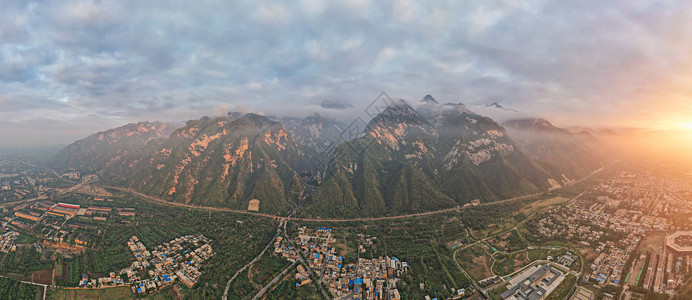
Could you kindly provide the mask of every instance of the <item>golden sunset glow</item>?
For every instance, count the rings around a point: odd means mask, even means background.
[[[688,122],[686,122],[680,123],[680,127],[683,129],[692,130],[692,121]]]
[[[640,122],[635,125],[639,128],[647,128],[656,131],[677,132],[679,133],[692,132],[692,114],[690,114],[690,118],[687,117],[687,114],[679,112],[669,112],[666,114],[662,114],[658,116],[652,120]]]

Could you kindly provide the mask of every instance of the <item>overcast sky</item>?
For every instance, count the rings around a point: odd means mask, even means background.
[[[3,0],[0,6],[0,145],[68,143],[94,132],[142,120],[179,121],[222,113],[228,110],[302,116],[316,112],[345,119],[360,113],[381,91],[413,103],[430,93],[441,102],[462,102],[478,112],[502,118],[531,116],[544,117],[559,125],[655,127],[660,128],[692,119],[692,1],[591,1],[587,0],[565,1],[369,1],[365,0],[335,1],[140,1],[45,1]],[[517,112],[484,107],[494,102]]]

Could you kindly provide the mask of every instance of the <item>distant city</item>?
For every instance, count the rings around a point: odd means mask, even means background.
[[[0,8],[0,300],[144,299],[165,300],[692,300],[692,0],[595,1],[370,1],[366,0],[232,1],[3,0]]]

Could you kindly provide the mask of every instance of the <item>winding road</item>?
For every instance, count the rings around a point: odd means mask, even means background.
[[[222,298],[223,300],[227,300],[228,298],[228,293],[232,282],[239,274],[252,265],[261,257],[262,257],[268,248],[272,245],[275,238],[272,238],[270,241],[258,256],[257,256],[251,261],[240,269],[236,271],[236,272],[229,280],[225,288],[223,297]],[[274,236],[278,235],[284,222],[285,221],[283,221],[279,223],[279,224],[276,235]]]
[[[463,210],[467,208],[459,206],[451,208],[433,211],[410,214],[391,216],[364,218],[338,219],[306,218],[284,216],[225,208],[193,205],[167,201],[157,197],[144,194],[132,189],[112,186],[103,186],[106,188],[127,192],[146,199],[166,205],[181,207],[185,208],[202,210],[235,213],[275,219],[283,219],[295,221],[318,222],[328,222],[332,223],[345,222],[358,222],[375,221],[401,219],[439,214]],[[495,205],[501,204],[506,202],[520,200],[541,195],[542,193],[534,194],[508,199],[493,202],[483,203],[477,206],[467,206],[472,207]]]
[[[275,219],[283,219],[296,221],[317,222],[331,222],[335,223],[344,222],[361,222],[374,221],[391,220],[433,215],[463,210],[469,207],[478,207],[476,206],[469,206],[465,207],[459,206],[440,210],[417,213],[391,216],[364,218],[338,219],[308,218],[303,218],[277,215],[218,207],[201,206],[167,201],[158,197],[147,195],[132,189],[112,186],[103,186],[103,187],[130,193],[152,201],[167,205],[201,210],[225,212],[242,214]],[[497,201],[481,203],[479,206],[485,206],[496,205],[508,202],[526,199],[546,194],[547,191],[536,193]],[[553,192],[582,182],[589,178],[618,163],[620,161],[616,161],[605,167],[603,167],[580,179],[572,182],[560,188],[551,190],[548,192]],[[42,168],[52,170],[45,167]]]
[[[391,220],[433,215],[459,211],[468,208],[459,206],[451,208],[433,211],[392,216],[365,218],[339,219],[303,218],[277,215],[224,208],[192,205],[168,201],[154,196],[147,195],[132,189],[112,186],[102,186],[105,188],[126,192],[157,203],[191,209],[234,213],[281,220],[277,229],[277,236],[283,226],[285,230],[286,223],[290,220],[295,221],[318,222],[361,222]],[[222,299],[227,300],[230,287],[234,279],[242,272],[254,264],[266,251],[273,244],[274,238],[272,238],[258,256],[238,270],[235,273],[227,282]],[[540,192],[534,194],[486,203],[482,203],[477,206],[484,206],[501,204],[507,202],[520,200],[540,196],[548,192]],[[280,278],[292,268],[289,267],[285,269],[260,291],[253,299],[258,299]],[[456,249],[453,254],[453,258],[459,269],[469,278],[472,277],[461,267],[456,258],[456,254],[460,250],[484,241],[491,237],[487,237],[464,247]],[[554,191],[582,182],[592,176],[608,168],[604,167],[589,175],[557,189],[551,190]],[[319,282],[315,282],[315,284],[325,298],[330,299],[330,298]],[[488,288],[483,289],[472,279],[473,284],[476,289],[487,295]],[[52,171],[55,175],[60,176],[52,169],[31,164],[21,161],[30,166],[41,168]],[[313,272],[301,256],[299,256],[299,261],[304,265],[312,272]],[[510,230],[514,230],[526,220],[522,220]],[[575,199],[582,195],[583,193],[578,196]]]
[[[548,263],[550,261],[542,260],[537,260],[530,263],[526,266],[517,271],[516,271],[511,274],[501,276],[494,273],[491,265],[490,270],[493,275],[499,277],[500,281],[486,288],[481,288],[477,283],[466,271],[459,263],[456,258],[457,252],[473,246],[479,245],[496,236],[511,231],[516,231],[523,240],[528,243],[521,234],[517,228],[526,222],[529,218],[528,216],[527,218],[518,223],[511,228],[486,237],[475,242],[456,249],[453,253],[453,259],[457,266],[464,274],[467,278],[471,279],[472,283],[476,289],[482,293],[487,297],[487,292],[498,287],[499,285],[506,284],[506,280],[503,279],[521,272],[532,265],[544,262]],[[502,251],[497,251],[497,253],[507,254],[511,254],[532,249],[560,249],[574,251],[571,249],[560,246],[537,246],[539,247],[529,246],[525,249],[515,251],[511,253],[507,253]],[[576,251],[580,258],[580,272],[569,271],[570,274],[575,275],[578,279],[581,274],[584,262],[580,252]],[[559,205],[568,204],[576,200],[585,194],[584,191],[578,195],[563,203],[554,205]],[[494,254],[490,254],[491,258],[493,258],[493,266],[495,262]]]

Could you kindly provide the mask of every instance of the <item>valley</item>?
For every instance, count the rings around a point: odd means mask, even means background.
[[[692,42],[692,1],[465,1],[367,0],[233,1],[3,0],[0,11],[0,300],[144,299],[159,300],[692,300]]]
[[[183,127],[173,129],[169,124],[141,122],[98,133],[70,145],[51,158],[49,164],[53,169],[97,175],[102,185],[128,189],[169,202],[235,210],[246,210],[250,200],[258,199],[260,212],[286,216],[293,211],[297,217],[346,218],[380,217],[441,211],[468,204],[476,200],[485,203],[538,194],[567,185],[606,165],[609,160],[595,150],[600,144],[562,130],[558,138],[541,128],[521,128],[522,132],[547,137],[516,144],[503,127],[489,118],[474,113],[461,104],[441,104],[431,101],[420,103],[415,107],[400,99],[376,115],[357,132],[337,121],[314,115],[299,121],[288,118],[274,120],[262,115],[232,113],[227,116],[188,121]],[[563,160],[541,158],[542,154],[532,150],[536,145],[560,153]],[[572,173],[574,164],[584,166],[579,173]],[[570,144],[583,145],[576,152]],[[356,137],[344,137],[346,132]]]
[[[540,273],[551,278],[525,293],[545,293],[549,299],[564,299],[582,292],[604,298],[675,295],[676,287],[639,287],[644,277],[664,281],[643,266],[636,247],[644,237],[672,229],[692,228],[692,223],[664,214],[673,209],[677,215],[689,210],[685,195],[670,187],[652,161],[644,164],[612,159],[574,135],[541,119],[508,124],[510,131],[488,118],[476,115],[460,104],[439,107],[429,101],[416,109],[402,100],[375,116],[358,138],[343,142],[326,153],[305,150],[316,145],[338,141],[334,135],[340,125],[314,116],[302,121],[282,120],[292,127],[287,131],[280,122],[255,114],[196,119],[175,130],[162,123],[140,123],[96,134],[36,163],[27,159],[25,154],[6,155],[0,163],[8,197],[3,202],[3,253],[0,274],[44,288],[43,296],[50,299],[85,297],[169,299],[450,299],[507,299],[520,288],[520,283]],[[648,204],[628,193],[632,180],[663,193],[655,198],[669,201],[663,206]],[[329,130],[333,136],[297,129],[311,124]],[[685,271],[667,276],[683,289]],[[647,260],[659,249],[660,241],[649,242]],[[646,213],[644,226],[626,218]],[[536,149],[547,149],[561,156],[550,158]],[[507,132],[519,130],[517,141]],[[632,271],[640,278],[631,285]]]
[[[80,216],[67,217],[65,224],[94,224],[95,229],[71,228],[61,238],[63,244],[75,244],[86,235],[86,249],[82,253],[71,250],[37,246],[40,239],[55,240],[54,236],[46,230],[41,222],[34,224],[24,218],[16,218],[21,226],[9,225],[13,230],[36,238],[28,243],[30,253],[35,250],[39,259],[27,266],[26,259],[16,272],[54,264],[52,284],[59,286],[75,286],[80,293],[78,281],[82,273],[97,278],[128,264],[127,252],[121,242],[135,235],[152,247],[165,240],[191,234],[204,234],[212,239],[211,247],[217,252],[202,268],[202,281],[217,280],[231,275],[234,267],[218,269],[222,264],[216,257],[234,253],[243,242],[257,250],[259,260],[234,256],[239,272],[230,282],[220,281],[217,286],[229,284],[237,297],[250,297],[260,291],[263,298],[274,299],[274,289],[285,289],[292,275],[287,268],[296,264],[283,264],[264,278],[279,276],[277,280],[258,284],[268,284],[267,289],[245,287],[245,293],[240,286],[253,283],[252,266],[275,258],[270,258],[274,249],[262,252],[264,245],[256,240],[257,229],[263,228],[264,240],[276,242],[278,237],[292,238],[300,226],[311,228],[328,228],[334,232],[340,250],[320,253],[342,255],[342,268],[363,258],[394,257],[410,266],[401,275],[401,279],[394,286],[401,297],[416,298],[431,293],[445,298],[484,295],[496,299],[508,279],[535,265],[552,264],[556,268],[566,268],[554,257],[563,257],[568,253],[577,253],[568,272],[578,277],[587,263],[588,248],[576,243],[535,244],[534,231],[527,223],[548,211],[573,205],[585,196],[585,190],[622,168],[621,164],[616,164],[562,189],[488,203],[478,203],[429,212],[382,217],[329,219],[286,216],[223,208],[198,206],[167,201],[122,188],[101,186],[111,197],[85,194],[84,188],[64,193],[49,189],[44,191],[44,198],[91,208],[108,207],[103,223]],[[287,293],[299,293],[306,297],[340,298],[362,292],[347,284],[342,287],[335,281],[328,282],[320,279],[324,275],[321,266],[313,265],[308,275],[316,279]],[[157,287],[142,295],[185,295],[199,297],[215,289],[206,290],[197,284],[189,287],[174,284]],[[33,167],[15,160],[6,162],[12,167],[41,178],[48,177],[39,184],[61,182],[50,169]],[[247,222],[265,225],[255,228],[251,239],[238,234]],[[174,225],[195,216],[203,222],[196,231],[194,226],[178,227]],[[95,265],[95,253],[106,255],[109,265]],[[46,289],[49,296],[61,297],[65,292],[58,289]],[[356,236],[369,236],[367,245],[361,237],[356,244],[345,243]],[[117,213],[125,207],[135,212],[132,216],[122,216]],[[201,225],[227,228],[222,235]],[[148,222],[153,229],[167,223],[166,230],[143,230]],[[221,246],[228,239],[241,243],[231,248]],[[80,182],[62,180],[61,189]],[[45,256],[47,251],[55,251],[53,261]],[[299,250],[288,244],[280,248],[295,249],[297,259]],[[560,289],[564,293],[575,291],[573,287]],[[206,296],[219,295],[218,290]],[[55,275],[58,268],[63,274]],[[277,226],[283,230],[275,232]],[[132,295],[141,294],[133,290]]]

